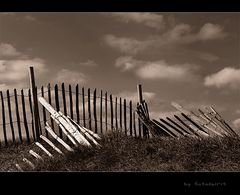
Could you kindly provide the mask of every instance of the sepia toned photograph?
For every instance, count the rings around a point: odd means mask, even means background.
[[[118,12],[0,12],[0,172],[240,172],[240,19],[240,14],[236,12]]]

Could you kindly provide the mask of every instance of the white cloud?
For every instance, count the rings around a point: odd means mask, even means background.
[[[170,65],[166,63],[166,62],[162,60],[162,61],[153,62],[149,62],[144,66],[138,69],[136,73],[138,76],[144,79],[161,79],[180,80],[189,80],[192,74],[193,68],[192,66],[187,64],[179,65]]]
[[[239,88],[240,84],[240,69],[238,69],[231,67],[226,67],[218,72],[213,74],[206,77],[205,76],[204,85],[207,86],[214,86],[218,88],[227,87],[231,87],[229,88],[235,89]]]
[[[165,25],[164,18],[162,15],[154,13],[143,13],[139,12],[137,13],[131,12],[133,13],[114,13],[111,15],[120,18],[121,21],[126,22],[133,22],[145,25],[146,26],[157,29],[163,29]]]
[[[132,37],[117,37],[113,35],[106,35],[104,38],[105,43],[109,46],[120,51],[121,52],[126,54],[130,54],[134,55],[144,51],[150,50],[151,48],[160,49],[158,48],[165,49],[166,46],[175,45],[173,46],[193,43],[198,41],[202,41],[213,40],[224,38],[227,34],[223,32],[223,28],[219,25],[209,23],[205,24],[200,28],[199,32],[193,33],[190,25],[181,23],[176,25],[164,33],[160,35],[152,36],[149,37],[144,40],[138,40]],[[203,56],[203,58],[209,58],[212,56]],[[212,58],[211,60],[216,60]]]
[[[123,71],[128,71],[135,68],[138,64],[139,62],[136,60],[132,58],[134,57],[130,56],[125,56],[117,58],[115,62],[115,66],[119,68]]]
[[[2,90],[14,88],[24,88],[28,86],[29,86],[29,67],[32,66],[35,68],[35,72],[37,72],[38,76],[42,76],[40,75],[46,71],[47,71],[46,65],[44,60],[40,58],[30,58],[26,55],[25,54],[20,52],[14,47],[10,44],[6,43],[1,43],[0,46],[0,89]]]
[[[134,57],[129,56],[125,56],[117,59],[115,63],[115,66],[119,68],[123,71],[134,71],[137,76],[143,79],[157,79],[178,80],[182,80],[182,81],[186,80],[193,79],[194,72],[198,69],[198,66],[197,66],[193,64],[174,64],[174,65],[166,63],[164,60],[154,61],[143,61],[132,58]]]
[[[11,44],[5,43],[1,43],[0,46],[0,57],[6,57],[19,56],[21,53],[16,50],[16,48],[14,48]]]
[[[197,35],[196,35],[199,40],[210,40],[222,38],[227,35],[223,32],[223,27],[220,26],[220,25],[209,23],[205,23],[207,24],[204,24]]]
[[[35,59],[17,60],[19,59],[13,60],[0,60],[0,82],[3,83],[17,83],[28,79],[29,73],[28,69],[29,69],[30,66],[33,66],[35,70],[38,74],[39,75],[45,71],[45,61],[39,58],[33,58]]]
[[[80,62],[79,65],[81,66],[94,67],[98,65],[97,63],[92,60],[88,60],[85,62]]]
[[[57,74],[55,80],[58,83],[66,82],[70,84],[81,84],[85,83],[87,79],[86,75],[80,72],[78,72],[66,69],[61,69]]]
[[[117,37],[109,34],[104,37],[104,39],[107,45],[124,53],[135,54],[139,52],[139,51],[143,49],[144,45],[142,42],[132,38]]]

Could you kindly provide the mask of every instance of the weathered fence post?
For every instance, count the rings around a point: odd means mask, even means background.
[[[36,139],[38,140],[40,139],[40,135],[39,120],[39,111],[38,106],[37,93],[37,89],[35,85],[35,78],[34,73],[34,69],[31,65],[30,70],[30,84],[32,91],[33,102],[34,116],[34,122],[36,134]]]
[[[139,104],[142,104],[143,102],[143,97],[142,86],[140,83],[138,86],[137,84],[138,98]],[[141,122],[139,126],[139,127],[142,126],[143,132],[143,137],[146,138],[147,136],[147,129],[145,125]],[[140,132],[140,129],[139,130]]]

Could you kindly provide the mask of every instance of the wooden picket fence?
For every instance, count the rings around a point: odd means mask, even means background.
[[[131,100],[127,100],[121,97],[115,97],[107,92],[99,91],[99,95],[97,89],[91,90],[90,88],[86,89],[77,85],[70,85],[66,86],[64,82],[60,85],[56,84],[52,87],[49,83],[47,87],[42,87],[36,90],[37,97],[41,96],[45,98],[57,111],[61,111],[64,115],[68,115],[79,124],[80,124],[96,133],[105,134],[112,131],[121,131],[127,135],[137,137],[143,137],[141,121],[137,117],[135,113],[135,107]],[[50,116],[43,106],[38,103],[38,109],[37,116],[34,110],[33,94],[31,89],[21,89],[20,91],[14,88],[13,92],[7,89],[6,92],[0,91],[1,106],[0,117],[0,133],[1,145],[7,146],[12,144],[25,142],[30,143],[37,140],[40,134],[44,135],[48,138],[48,133],[44,129],[46,122],[50,123],[53,130],[62,138],[66,138]],[[39,130],[36,129],[36,124],[34,124],[35,117],[37,117]]]

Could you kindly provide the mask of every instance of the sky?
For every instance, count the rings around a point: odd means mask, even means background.
[[[34,65],[37,86],[45,86],[49,83],[54,84],[63,82],[93,88],[101,89],[117,96],[137,101],[137,84],[142,84],[145,99],[148,103],[151,116],[157,118],[173,114],[176,110],[170,105],[174,100],[189,110],[212,105],[226,120],[233,127],[240,130],[240,54],[240,13],[203,13],[165,12],[161,13],[131,12],[118,13],[114,12],[90,12],[86,13],[82,12],[50,13],[45,12],[9,13],[0,12],[0,90],[29,88],[28,67]]]

